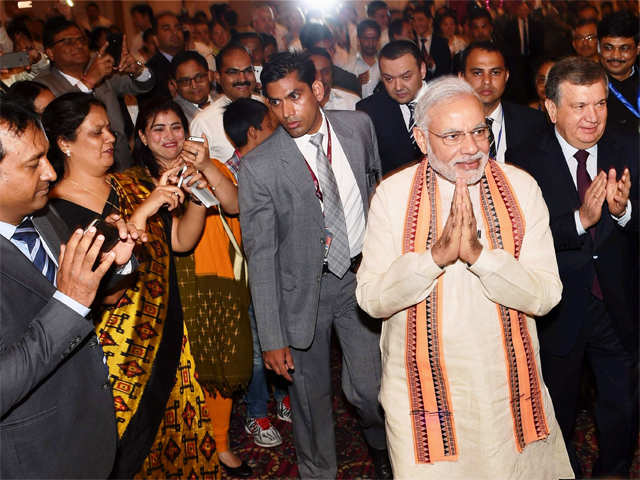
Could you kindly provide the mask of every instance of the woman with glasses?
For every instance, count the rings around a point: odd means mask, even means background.
[[[205,220],[206,208],[187,198],[195,184],[205,185],[204,179],[196,169],[208,163],[207,144],[185,141],[186,121],[177,114],[165,121],[167,115],[141,113],[140,118],[151,124],[143,129],[145,142],[158,146],[160,154],[153,156],[147,148],[149,163],[117,174],[108,174],[113,164],[114,140],[104,106],[91,95],[71,92],[53,101],[44,112],[43,121],[50,143],[49,158],[58,174],[58,182],[52,192],[53,202],[69,226],[84,225],[116,211],[141,230],[145,230],[149,240],[134,251],[139,264],[132,281],[102,300],[109,305],[94,305],[96,328],[105,355],[114,401],[119,440],[116,462],[112,474],[115,478],[163,478],[195,475],[219,478],[216,451],[211,422],[204,408],[204,393],[196,380],[188,333],[183,323],[173,252],[192,250],[201,235]],[[221,175],[210,175],[207,169],[207,180],[219,186],[219,199],[227,206],[234,186]],[[184,175],[194,177],[179,183],[178,174],[184,164],[188,167]],[[173,104],[174,111],[181,111]]]

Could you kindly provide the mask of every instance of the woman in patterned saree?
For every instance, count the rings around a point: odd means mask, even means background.
[[[187,331],[184,327],[172,251],[187,251],[194,247],[203,229],[206,209],[190,201],[185,203],[185,192],[176,186],[176,157],[189,164],[195,181],[202,181],[202,176],[193,169],[208,160],[206,144],[185,141],[186,119],[168,123],[159,115],[153,118],[153,136],[167,153],[157,164],[158,181],[145,167],[135,167],[123,173],[107,174],[113,163],[114,135],[110,132],[105,107],[90,94],[72,93],[60,97],[50,104],[42,118],[50,143],[49,157],[60,178],[52,193],[53,200],[69,225],[88,223],[91,219],[117,211],[140,229],[146,229],[149,240],[135,250],[139,265],[134,280],[118,293],[113,305],[93,309],[102,311],[95,317],[97,331],[108,363],[119,436],[118,452],[112,476],[116,478],[164,478],[175,477],[220,478],[210,419],[204,409],[204,393],[194,377],[194,361],[191,354]],[[221,177],[206,178],[219,186],[219,198],[225,205],[236,186]]]

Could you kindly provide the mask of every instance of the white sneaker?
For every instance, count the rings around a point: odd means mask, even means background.
[[[292,422],[291,413],[290,402],[290,398],[287,394],[282,401],[278,401],[276,409],[277,411],[277,418],[283,421],[290,423]]]
[[[254,418],[248,417],[245,422],[245,431],[253,436],[254,442],[256,445],[267,448],[278,446],[282,444],[282,439],[279,433],[271,423],[268,417]]]

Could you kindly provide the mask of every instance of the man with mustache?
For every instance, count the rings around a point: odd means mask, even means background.
[[[380,362],[376,324],[359,310],[355,298],[355,273],[359,264],[369,200],[380,176],[380,166],[373,127],[367,116],[359,112],[324,111],[318,106],[324,95],[322,83],[316,79],[314,63],[307,55],[284,52],[276,55],[266,64],[260,78],[271,110],[281,125],[269,138],[242,158],[239,175],[240,219],[249,268],[249,278],[259,338],[265,366],[289,381],[293,428],[299,474],[302,479],[336,478],[338,467],[336,458],[330,370],[330,345],[333,328],[340,340],[343,356],[342,390],[358,412],[365,437],[374,460],[375,479],[391,478],[382,415],[378,401]]]
[[[222,90],[222,94],[212,103],[193,118],[190,125],[191,135],[200,136],[206,134],[209,144],[210,156],[224,162],[234,154],[234,148],[224,131],[223,116],[226,106],[239,98],[252,98],[262,102],[261,96],[252,95],[255,87],[256,80],[251,58],[249,54],[242,45],[232,43],[223,48],[216,58],[217,70],[214,74],[216,82]]]
[[[599,55],[600,61],[607,73],[609,81],[608,121],[610,126],[623,129],[631,133],[638,134],[640,127],[640,87],[639,74],[637,70],[637,59],[640,52],[638,18],[626,10],[623,10],[612,14],[601,21],[598,27]]]
[[[547,111],[555,129],[530,139],[517,150],[509,150],[507,160],[527,170],[538,182],[550,212],[550,221],[563,288],[563,296],[558,306],[538,322],[544,375],[551,394],[559,424],[562,429],[576,475],[581,478],[580,467],[571,441],[577,420],[582,370],[590,367],[596,384],[595,412],[599,457],[593,469],[593,476],[627,477],[637,442],[637,404],[638,306],[638,193],[637,188],[639,151],[637,141],[607,124],[607,75],[600,65],[584,57],[568,57],[556,63],[549,72],[545,90]]]
[[[489,158],[488,130],[482,105],[472,87],[459,78],[446,76],[428,83],[426,92],[417,103],[414,134],[421,151],[426,155],[421,162],[386,178],[378,187],[372,199],[356,291],[359,305],[371,316],[384,319],[381,337],[382,369],[380,400],[384,409],[390,457],[395,479],[489,479],[574,478],[540,368],[534,317],[545,314],[560,300],[562,285],[559,278],[546,205],[534,180],[527,173]]]

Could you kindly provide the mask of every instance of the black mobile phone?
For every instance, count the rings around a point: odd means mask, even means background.
[[[27,52],[22,52],[18,52],[8,53],[0,56],[0,69],[9,69],[28,66],[30,64],[29,60],[29,56]]]
[[[122,48],[123,42],[123,33],[109,33],[107,38],[108,46],[105,52],[113,57],[114,61],[114,66],[119,66],[121,59]]]
[[[105,239],[101,247],[101,252],[107,252],[113,248],[117,244],[120,239],[119,236],[118,228],[100,218],[96,218],[84,229],[86,230],[93,226],[97,229],[96,236],[101,233],[105,238]]]

